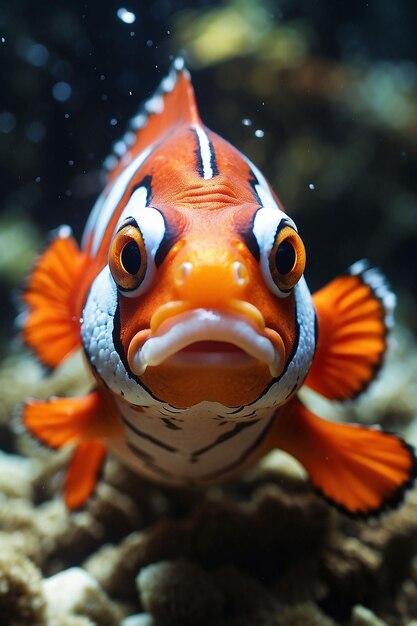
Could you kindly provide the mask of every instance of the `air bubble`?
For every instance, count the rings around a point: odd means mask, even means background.
[[[122,7],[117,10],[117,17],[123,22],[127,24],[133,24],[136,20],[136,15],[132,12]]]

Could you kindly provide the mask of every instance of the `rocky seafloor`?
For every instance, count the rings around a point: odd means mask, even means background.
[[[15,349],[0,367],[0,519],[0,626],[199,626],[417,626],[417,490],[411,491],[398,509],[377,519],[358,521],[345,516],[328,506],[313,492],[300,467],[287,456],[275,452],[236,482],[204,491],[169,490],[146,482],[110,458],[95,497],[82,512],[68,513],[59,492],[69,451],[51,452],[35,443],[19,426],[19,405],[27,394],[39,397],[83,391],[84,380],[79,378],[81,364],[71,361],[51,376],[47,376],[31,357]],[[362,401],[342,407],[320,406],[320,412],[337,419],[381,424],[387,429],[401,431],[410,443],[417,442],[417,352],[412,335],[398,328],[382,376]]]

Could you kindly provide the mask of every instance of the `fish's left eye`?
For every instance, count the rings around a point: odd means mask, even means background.
[[[137,289],[143,281],[146,273],[147,263],[146,247],[140,229],[136,226],[129,224],[121,229],[115,236],[112,242],[109,255],[109,265],[111,273],[116,283],[121,290],[126,291],[131,291]]]
[[[285,226],[277,232],[269,257],[269,267],[272,279],[280,291],[287,292],[291,290],[300,279],[305,269],[305,250],[303,242],[297,232],[289,226]]]

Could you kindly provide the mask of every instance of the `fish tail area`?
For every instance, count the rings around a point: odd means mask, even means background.
[[[69,398],[53,398],[48,401],[29,401],[23,406],[22,420],[25,427],[39,440],[50,447],[59,448],[68,444],[75,444],[100,438],[116,436],[121,432],[121,426],[118,417],[117,408],[109,395],[96,390],[83,397]]]
[[[50,244],[37,260],[22,295],[22,299],[27,309],[22,330],[24,341],[35,353],[42,363],[53,369],[62,362],[66,356],[81,346],[79,313],[75,310],[74,300],[78,282],[84,263],[85,256],[79,249],[69,227],[63,226],[54,233]]]
[[[414,451],[399,437],[393,434],[383,432],[376,428],[356,425],[331,423],[315,415],[298,400],[295,399],[277,415],[276,422],[270,436],[273,445],[291,454],[306,468],[313,485],[325,499],[345,512],[355,516],[367,516],[378,513],[387,508],[393,507],[400,502],[407,488],[411,487],[417,473],[417,466]]]
[[[337,278],[313,295],[313,301],[317,312],[318,330],[318,344],[311,370],[304,384],[331,400],[344,400],[354,398],[366,389],[380,368],[387,347],[387,332],[392,325],[395,297],[388,286],[384,276],[376,269],[369,267],[366,261],[359,261],[350,268],[346,274]]]
[[[76,510],[83,506],[90,497],[94,493],[106,455],[107,449],[104,443],[98,440],[94,440],[81,443],[76,447],[67,472],[64,488],[65,503],[70,510]]]
[[[104,160],[104,165],[108,172],[110,182],[114,181],[128,164],[145,149],[159,141],[169,132],[180,124],[194,125],[201,123],[190,74],[186,68],[182,58],[178,57],[173,62],[169,72],[149,99],[145,101],[138,112],[130,121],[129,127],[122,139],[116,142],[113,147],[113,152]]]

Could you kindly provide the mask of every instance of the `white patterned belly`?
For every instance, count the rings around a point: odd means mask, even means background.
[[[271,410],[263,410],[256,413],[249,407],[234,411],[213,403],[204,403],[183,411],[176,409],[171,412],[165,405],[162,410],[156,407],[147,408],[146,412],[139,412],[123,404],[118,405],[122,414],[125,436],[117,440],[109,441],[109,446],[119,459],[147,478],[161,482],[180,485],[204,485],[222,481],[238,473],[251,464],[259,457],[259,447],[268,432],[273,419]]]

